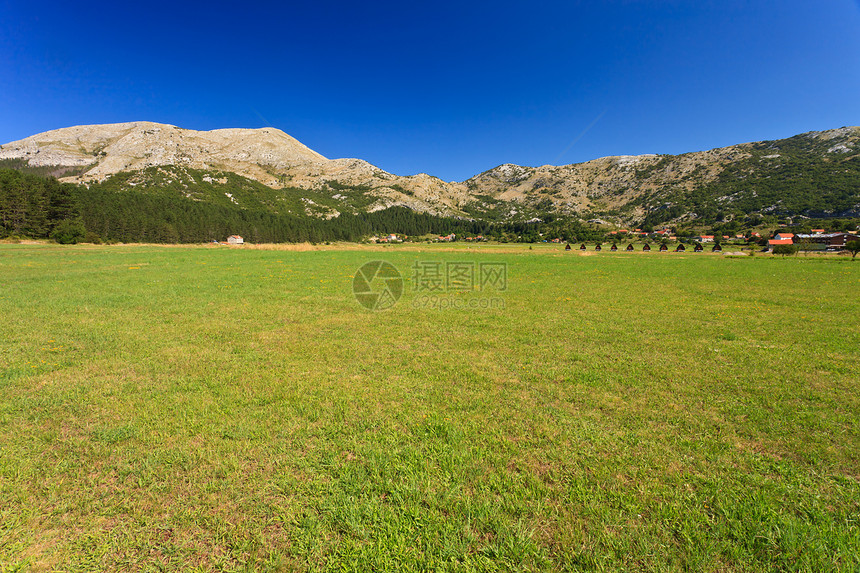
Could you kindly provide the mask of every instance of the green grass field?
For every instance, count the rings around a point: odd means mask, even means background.
[[[665,253],[565,253],[558,247],[348,247],[303,251],[187,247],[0,245],[0,570],[7,571],[412,571],[615,571],[858,571],[860,558],[860,264],[843,259],[747,257]],[[417,263],[507,263],[507,288],[443,293],[438,300],[413,290],[412,267]],[[387,260],[405,276],[404,296],[390,310],[373,312],[360,307],[351,291],[356,269],[370,260]],[[488,297],[503,304],[467,308]]]

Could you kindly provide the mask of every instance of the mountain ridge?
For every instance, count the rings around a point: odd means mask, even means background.
[[[275,190],[300,189],[337,199],[342,190],[361,190],[363,208],[370,212],[397,205],[436,215],[505,220],[548,212],[577,217],[602,215],[624,222],[695,219],[720,216],[722,212],[779,212],[781,204],[792,204],[793,214],[813,213],[831,204],[833,213],[860,213],[860,127],[849,127],[806,133],[780,140],[745,143],[677,155],[607,156],[580,163],[531,167],[505,163],[460,182],[448,182],[424,173],[407,177],[391,174],[359,158],[328,159],[277,128],[230,128],[199,132],[149,121],[59,128],[0,146],[0,162],[17,161],[28,167],[55,168],[62,181],[91,184],[129,173],[138,173],[137,186],[150,184],[142,175],[160,169],[186,168],[199,171],[231,172]],[[784,180],[787,192],[804,195],[802,202],[779,196],[779,189],[773,189],[773,180]],[[325,216],[337,216],[338,208],[334,203]],[[815,196],[819,191],[828,199],[822,202]]]

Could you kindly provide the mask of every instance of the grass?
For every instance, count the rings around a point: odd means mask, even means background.
[[[857,373],[860,369],[860,265],[837,259],[752,257],[740,259],[689,253],[564,253],[560,247],[387,247],[292,251],[189,247],[0,245],[0,571],[220,571],[417,570],[857,571],[860,566],[860,397]],[[416,308],[410,273],[415,261],[507,263],[508,290],[443,295],[446,299],[497,296],[504,307],[471,310]],[[406,278],[405,295],[390,311],[366,312],[351,295],[352,276],[363,262],[389,260]]]

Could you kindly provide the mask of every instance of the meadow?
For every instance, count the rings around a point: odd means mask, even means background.
[[[843,258],[724,257],[707,253],[566,253],[559,246],[357,247],[287,250],[215,247],[0,245],[0,571],[858,571],[860,567],[860,264]],[[419,284],[415,265],[504,263],[508,284],[437,293]],[[353,277],[364,262],[389,261],[404,276],[403,296],[387,311],[368,311],[352,296]]]

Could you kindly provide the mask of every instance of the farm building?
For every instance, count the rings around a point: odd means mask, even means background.
[[[227,243],[230,244],[243,244],[244,242],[243,238],[240,236],[236,235],[232,235],[227,238]]]
[[[854,240],[858,240],[858,236],[847,233],[815,233],[811,234],[799,234],[795,236],[795,242],[803,246],[802,248],[809,250],[840,249],[844,248],[848,241]]]
[[[647,252],[651,250],[650,244],[646,243],[643,247],[643,249],[642,250]]]

